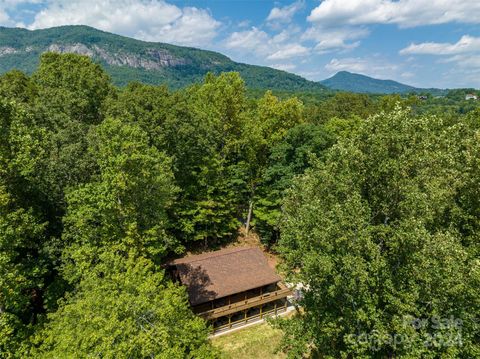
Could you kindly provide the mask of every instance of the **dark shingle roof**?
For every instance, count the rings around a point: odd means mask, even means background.
[[[182,258],[175,260],[170,264],[176,266],[181,281],[187,288],[191,304],[196,305],[227,296],[278,282],[282,279],[270,268],[264,255],[259,248],[242,247],[221,250]]]

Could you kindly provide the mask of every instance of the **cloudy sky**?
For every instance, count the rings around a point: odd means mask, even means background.
[[[247,0],[74,0],[0,0],[0,25],[36,29],[69,24],[85,24],[107,31],[149,41],[165,42],[219,51],[237,61],[274,67],[299,74],[311,80],[321,80],[343,70],[360,73],[380,78],[387,78],[422,87],[480,87],[480,0],[335,0],[311,1],[305,0],[287,1]]]

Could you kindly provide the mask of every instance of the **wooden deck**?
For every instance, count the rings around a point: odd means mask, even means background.
[[[226,316],[249,309],[249,308],[261,306],[267,303],[275,301],[284,298],[291,295],[291,291],[283,283],[279,283],[279,289],[274,291],[240,301],[224,306],[203,312],[198,314],[201,317],[207,320],[210,320]]]
[[[220,334],[232,329],[239,329],[249,324],[255,324],[268,317],[281,315],[288,312],[288,302],[285,300],[285,304],[281,306],[277,306],[273,309],[265,311],[261,311],[257,314],[251,316],[247,316],[245,310],[244,317],[233,322],[230,317],[229,322],[222,325],[212,325],[212,335]]]

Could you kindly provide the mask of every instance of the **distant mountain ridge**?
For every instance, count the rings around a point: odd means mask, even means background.
[[[432,88],[418,88],[400,83],[392,80],[382,80],[346,71],[341,71],[329,78],[319,82],[322,84],[331,89],[345,91],[362,93],[383,94],[390,94],[397,93],[401,94],[406,93],[419,93],[444,94],[449,91],[447,90]]]
[[[45,52],[74,53],[86,55],[102,64],[117,85],[125,85],[129,82],[136,81],[153,84],[166,84],[173,88],[177,88],[201,81],[208,72],[217,73],[231,71],[239,72],[249,88],[297,91],[326,91],[325,87],[317,82],[307,80],[297,75],[267,67],[236,63],[226,56],[216,52],[161,43],[146,42],[105,32],[86,26],[62,26],[52,28],[32,31],[24,29],[0,27],[0,74],[15,68],[28,73],[33,72],[38,64],[39,56]]]
[[[32,73],[38,65],[40,55],[45,52],[74,53],[88,56],[102,65],[109,74],[116,85],[122,86],[134,81],[157,85],[165,84],[174,89],[202,81],[207,72],[216,73],[234,71],[239,72],[249,88],[263,90],[267,89],[292,92],[301,91],[330,93],[331,90],[378,94],[405,93],[430,93],[436,95],[444,95],[449,90],[417,88],[391,80],[380,80],[363,75],[344,71],[339,72],[331,78],[318,82],[310,81],[297,75],[268,67],[245,64],[233,61],[225,55],[211,51],[156,42],[146,42],[102,31],[88,26],[72,25],[31,31],[27,29],[0,27],[0,74],[13,69],[18,69],[27,73]]]

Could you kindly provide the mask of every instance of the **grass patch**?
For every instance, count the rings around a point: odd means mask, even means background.
[[[275,353],[283,334],[281,330],[277,329],[273,329],[270,325],[264,323],[256,325],[212,339],[212,342],[215,347],[219,348],[223,355],[223,358],[230,359],[249,359],[253,358],[270,359],[283,359],[287,356],[283,353]]]

